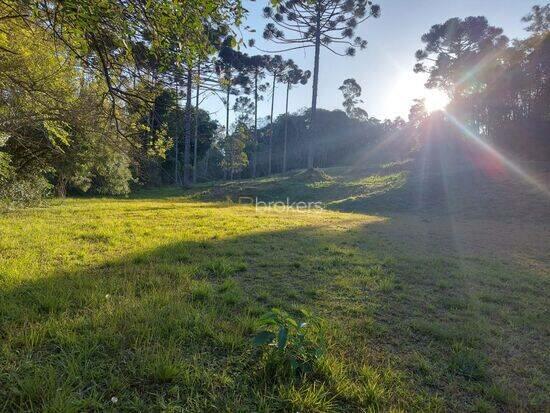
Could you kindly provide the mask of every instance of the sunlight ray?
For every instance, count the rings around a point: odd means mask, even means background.
[[[523,169],[515,162],[511,160],[472,131],[448,111],[443,111],[454,126],[456,126],[467,137],[485,151],[498,160],[504,165],[527,183],[539,190],[543,194],[550,198],[550,188],[540,182]]]
[[[504,55],[505,50],[497,50],[489,54],[481,59],[478,63],[474,65],[468,70],[465,73],[455,84],[455,89],[468,81],[478,74],[478,73],[487,68],[487,66]],[[494,76],[499,74],[492,73],[493,77]]]
[[[440,176],[444,193],[444,200],[447,212],[447,219],[450,231],[449,232],[449,238],[452,244],[454,251],[457,255],[459,257],[458,264],[462,269],[463,266],[463,262],[461,258],[465,256],[465,252],[460,238],[453,208],[456,204],[455,194],[450,187],[449,178],[449,173],[444,164],[444,154],[441,153],[441,147],[438,147],[438,154],[437,158],[439,165]]]
[[[386,135],[374,146],[368,150],[364,152],[360,158],[355,162],[353,166],[355,167],[362,163],[367,162],[369,157],[375,155],[383,150],[398,139],[401,135],[401,130],[397,130],[387,135]]]

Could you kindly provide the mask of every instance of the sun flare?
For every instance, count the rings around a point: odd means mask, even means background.
[[[426,110],[430,113],[436,111],[441,110],[445,108],[449,102],[449,98],[443,91],[430,89],[426,91],[424,95],[425,103]]]

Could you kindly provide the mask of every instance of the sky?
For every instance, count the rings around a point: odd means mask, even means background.
[[[377,19],[369,19],[358,28],[357,34],[369,42],[365,50],[358,50],[355,57],[342,57],[334,55],[325,49],[321,50],[318,107],[329,109],[342,109],[342,96],[338,88],[346,78],[355,78],[362,88],[363,107],[369,115],[382,119],[400,116],[406,119],[413,99],[429,94],[424,87],[426,75],[413,73],[415,51],[423,47],[420,37],[434,25],[453,17],[486,16],[491,25],[501,27],[509,38],[526,38],[525,25],[520,19],[536,4],[544,4],[543,0],[536,1],[526,0],[378,0],[382,15]],[[242,32],[244,39],[255,38],[258,48],[276,50],[275,44],[262,40],[261,34],[267,21],[262,17],[262,9],[268,0],[259,0],[252,2],[244,0],[244,6],[250,11],[243,26],[248,25],[258,30],[253,34]],[[292,90],[288,109],[292,112],[311,105],[311,81]],[[313,49],[281,53],[286,58],[292,58],[301,68],[313,70]],[[225,124],[223,104],[216,96],[205,101],[205,109],[210,111],[213,117]],[[284,112],[285,89],[280,85],[275,96],[275,115]],[[263,117],[270,113],[270,95],[259,106],[259,115]],[[253,48],[242,48],[243,53],[254,54],[263,53]]]

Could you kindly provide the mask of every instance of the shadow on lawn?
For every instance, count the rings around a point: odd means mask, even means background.
[[[186,411],[243,410],[307,410],[307,397],[343,409],[404,407],[427,411],[438,405],[433,392],[444,398],[446,406],[463,407],[474,397],[484,398],[491,381],[483,359],[472,353],[485,354],[487,321],[473,306],[471,289],[480,281],[464,275],[463,270],[453,259],[392,257],[388,242],[368,236],[369,225],[351,230],[312,228],[255,234],[224,240],[182,241],[77,271],[61,271],[18,285],[6,285],[0,293],[2,351],[0,355],[0,406],[8,411],[55,409],[60,406],[71,406],[78,410],[141,410],[182,408]],[[317,379],[321,382],[283,383],[265,376],[260,356],[249,343],[260,315],[274,305],[293,313],[305,306],[327,319],[332,345],[330,355],[332,362]],[[359,397],[355,390],[342,390],[342,383],[348,383],[351,389],[359,389],[365,367],[374,369],[369,378],[381,390],[370,398]],[[498,293],[492,299],[509,305],[509,296]],[[397,371],[375,370],[392,362]],[[507,401],[487,401],[503,407]],[[491,276],[491,282],[509,283]]]
[[[290,392],[320,391],[313,383],[284,384],[263,376],[260,355],[252,348],[250,339],[257,328],[257,320],[263,312],[275,305],[295,313],[304,305],[320,313],[332,310],[334,305],[329,300],[335,275],[347,265],[335,250],[354,242],[348,232],[308,229],[266,233],[230,239],[172,243],[149,251],[75,271],[59,271],[35,280],[12,285],[4,284],[0,292],[0,335],[4,344],[0,353],[0,410],[45,410],[71,407],[77,410],[148,410],[179,406],[188,411],[218,410],[292,409]],[[328,402],[335,394],[328,381],[317,396]],[[342,406],[353,406],[360,402],[340,397],[336,403]],[[102,242],[91,238],[87,242]]]

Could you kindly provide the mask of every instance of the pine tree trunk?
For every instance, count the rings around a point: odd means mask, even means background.
[[[307,168],[312,170],[314,166],[314,140],[316,137],[316,121],[317,99],[318,87],[319,69],[320,47],[320,33],[321,15],[320,2],[316,1],[317,13],[316,22],[315,45],[314,65],[312,98],[311,117],[308,145]]]
[[[210,148],[209,148],[206,153],[205,160],[204,176],[208,178],[208,172],[209,162],[210,152]]]
[[[258,70],[256,70],[254,80],[255,78],[254,101],[254,136],[253,134],[254,142],[254,151],[252,169],[252,177],[255,178],[256,176],[257,161],[258,155],[258,145],[259,145],[257,133],[257,116],[258,110],[257,112],[258,106]]]
[[[174,182],[176,186],[179,185],[179,173],[178,169],[179,165],[179,139],[180,141],[178,126],[179,122],[177,122],[176,125],[176,132],[174,150],[175,150],[175,154],[174,177]],[[176,114],[179,110],[179,99],[177,83],[176,84]]]
[[[226,130],[225,139],[227,140],[229,136],[229,124],[230,104],[230,87],[229,85],[227,89],[226,102]]]
[[[285,173],[287,168],[287,147],[288,125],[288,108],[289,98],[290,82],[287,82],[286,100],[285,109],[285,119],[284,130],[283,151],[283,155],[282,172]]]
[[[275,73],[273,77],[272,94],[271,110],[270,117],[270,127],[268,155],[268,175],[271,175],[272,171],[272,151],[273,129],[273,121],[274,105],[275,89],[276,77]]]
[[[229,124],[230,104],[230,86],[229,84],[227,88],[226,101],[226,130],[225,137],[226,143],[229,138]],[[224,172],[224,180],[227,180],[227,169],[225,169]]]
[[[199,111],[199,103],[200,81],[200,62],[197,67],[197,80],[196,89],[195,112],[195,116],[194,139],[194,143],[193,166],[193,183],[197,183],[197,166],[198,158],[197,160],[198,146],[198,134],[199,114],[198,109]]]
[[[184,140],[184,161],[183,182],[184,186],[189,186],[191,183],[191,176],[190,153],[190,146],[192,126],[192,115],[191,111],[192,107],[192,70],[189,65],[187,72],[186,99],[185,129]]]

